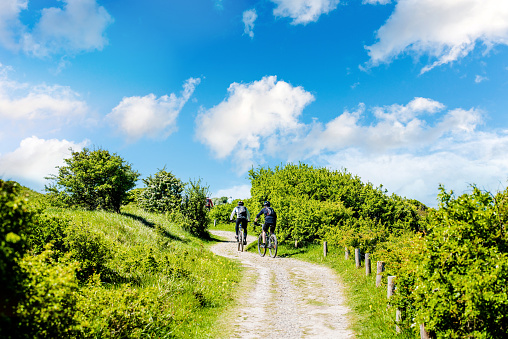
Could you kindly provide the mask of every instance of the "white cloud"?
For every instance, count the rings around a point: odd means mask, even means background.
[[[23,38],[23,49],[27,52],[39,57],[62,51],[69,52],[100,50],[107,44],[107,40],[104,34],[105,29],[114,21],[104,7],[98,5],[95,0],[62,0],[65,4],[64,8],[47,8],[43,9],[41,18],[34,28],[32,33],[26,33]]]
[[[298,118],[304,108],[314,100],[314,96],[300,87],[295,87],[283,81],[277,81],[276,76],[267,76],[258,81],[247,84],[232,83],[228,89],[229,96],[224,101],[208,110],[203,110],[196,119],[196,136],[204,144],[210,147],[218,158],[232,157],[241,171],[248,169],[252,164],[255,158],[258,159],[262,150],[262,143],[275,138],[284,137],[298,130],[300,126]]]
[[[38,185],[42,187],[45,181],[44,177],[49,175],[59,173],[55,166],[61,166],[66,164],[62,160],[71,156],[70,147],[75,151],[79,151],[89,143],[87,140],[77,143],[70,141],[53,139],[47,140],[32,136],[21,141],[20,145],[17,149],[10,153],[0,155],[0,175],[3,179],[24,182],[26,181]]]
[[[114,21],[105,8],[97,4],[96,0],[62,0],[63,8],[52,7],[42,9],[40,19],[32,28],[23,24],[20,19],[21,11],[30,10],[27,0],[1,0],[0,5],[0,43],[8,49],[17,51],[21,49],[27,53],[39,57],[45,57],[55,54],[76,53],[82,51],[100,50],[108,43],[105,33],[106,28]]]
[[[274,16],[293,18],[292,25],[302,24],[306,24],[310,22],[316,22],[322,14],[326,14],[336,9],[340,1],[341,0],[269,0],[278,6],[273,11]]]
[[[253,31],[254,27],[254,23],[257,18],[257,15],[255,9],[250,9],[252,10],[246,10],[243,14],[243,22],[245,26],[244,31],[244,33],[248,35],[251,38],[255,37],[254,36],[254,32]]]
[[[7,49],[15,50],[18,48],[18,44],[19,36],[23,30],[23,26],[19,20],[19,15],[21,11],[27,9],[28,0],[2,0],[0,3],[0,44],[4,45]]]
[[[35,85],[24,83],[20,83],[10,79],[7,74],[9,69],[0,65],[0,118],[11,120],[41,120],[56,119],[69,121],[73,119],[80,118],[84,116],[88,110],[87,105],[84,101],[80,100],[79,95],[66,86],[41,84]],[[55,126],[57,121],[53,120],[52,122]]]
[[[213,197],[218,197],[216,198],[225,197],[231,197],[234,199],[247,199],[251,197],[250,191],[251,187],[250,185],[237,185],[230,188],[226,188],[217,190],[217,192],[213,194]]]
[[[484,81],[488,80],[488,77],[477,75],[476,75],[475,79],[475,83],[480,83]]]
[[[399,0],[396,5],[395,10],[387,21],[377,32],[377,41],[374,45],[366,47],[370,57],[369,66],[376,66],[381,63],[387,63],[402,53],[409,53],[418,56],[426,53],[436,60],[432,63],[424,67],[420,73],[426,72],[437,66],[452,62],[467,55],[475,48],[476,44],[481,42],[486,46],[487,50],[498,44],[508,44],[508,1],[502,0]]]
[[[159,138],[166,138],[176,130],[176,120],[181,110],[192,94],[195,88],[200,82],[201,78],[190,78],[185,82],[181,97],[177,97],[174,93],[157,98],[154,94],[150,94],[143,97],[125,97],[106,117],[113,125],[117,126],[120,132],[124,133],[130,141],[134,141],[142,137]]]

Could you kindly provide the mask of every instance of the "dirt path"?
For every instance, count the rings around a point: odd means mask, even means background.
[[[234,331],[232,338],[354,338],[353,332],[348,329],[347,307],[345,307],[342,292],[342,287],[336,275],[329,268],[292,259],[280,258],[261,257],[257,254],[237,251],[233,232],[219,231],[210,231],[216,235],[228,240],[212,246],[212,251],[219,255],[240,260],[247,269],[247,274],[241,283],[245,288],[245,297],[239,300],[240,306],[234,312],[231,321]],[[248,235],[248,243],[255,241],[255,237]]]

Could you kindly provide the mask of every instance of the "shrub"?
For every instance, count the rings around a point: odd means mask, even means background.
[[[24,297],[19,304],[16,310],[16,314],[20,320],[19,328],[16,336],[20,336],[28,338],[50,338],[75,337],[79,332],[79,326],[77,318],[78,282],[75,273],[79,264],[70,259],[69,255],[61,257],[57,261],[50,245],[41,254],[34,256],[25,256],[20,263],[21,268],[26,272],[27,277],[23,282],[23,289]]]
[[[11,318],[12,310],[21,296],[20,287],[23,277],[18,261],[24,254],[27,248],[25,233],[31,226],[33,214],[27,207],[27,201],[19,196],[20,185],[14,182],[0,180],[0,287],[0,335],[4,336],[11,331]]]
[[[176,178],[173,174],[162,169],[157,172],[152,178],[151,174],[147,179],[143,179],[143,181],[146,186],[139,194],[137,202],[140,207],[149,212],[160,212],[160,213],[176,211],[180,209],[182,198],[182,193],[184,189],[184,185],[180,179]]]
[[[209,188],[201,183],[201,179],[194,181],[189,181],[185,191],[185,197],[182,206],[183,213],[186,218],[183,228],[187,231],[198,236],[203,236],[207,234],[207,230],[210,220],[208,213],[208,211],[205,206],[206,199],[209,195]]]
[[[119,156],[115,154],[110,154],[109,151],[100,149],[93,151],[85,148],[80,152],[72,152],[72,157],[64,160],[67,165],[58,168],[60,174],[47,177],[54,182],[45,188],[54,199],[67,206],[78,206],[90,210],[101,209],[119,212],[122,204],[128,197],[127,192],[135,186],[139,173],[132,170],[131,165],[127,163]]]

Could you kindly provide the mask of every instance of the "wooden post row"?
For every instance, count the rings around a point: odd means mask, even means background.
[[[385,263],[381,261],[377,261],[377,268],[376,283],[376,287],[380,287],[382,282],[382,272],[384,271]]]

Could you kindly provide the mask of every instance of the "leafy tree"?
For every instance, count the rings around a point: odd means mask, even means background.
[[[200,179],[196,181],[190,180],[186,187],[184,200],[182,206],[182,210],[186,220],[185,221],[183,227],[191,233],[199,236],[203,236],[207,234],[207,229],[210,222],[210,218],[208,214],[208,211],[205,206],[206,199],[209,195],[209,187],[202,184]]]
[[[59,171],[59,175],[52,175],[46,179],[55,181],[52,185],[46,186],[46,190],[59,201],[68,206],[78,206],[90,210],[100,209],[109,210],[120,212],[121,205],[128,196],[127,192],[135,186],[139,173],[131,169],[131,165],[127,163],[119,156],[106,150],[100,149],[91,151],[85,147],[81,152],[72,152],[72,157],[64,160],[67,166],[58,167]]]
[[[144,209],[151,212],[169,212],[181,209],[180,208],[184,186],[183,182],[170,172],[167,172],[164,167],[163,169],[158,171],[153,177],[151,175],[143,181],[146,186],[140,193],[138,199],[138,204]]]

